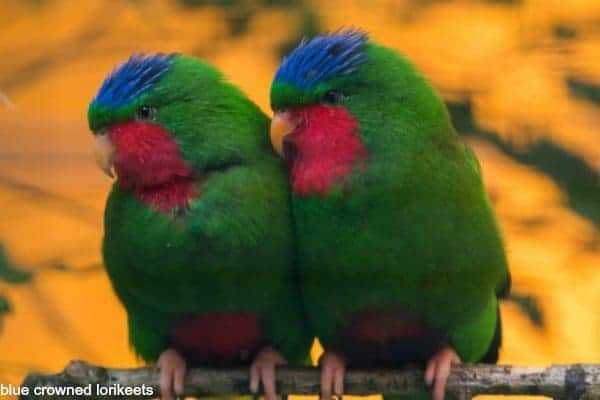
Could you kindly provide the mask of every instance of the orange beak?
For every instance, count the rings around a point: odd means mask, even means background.
[[[284,138],[295,130],[299,123],[298,119],[293,117],[289,111],[279,111],[275,113],[271,122],[270,133],[271,142],[274,149],[281,157],[285,158],[283,147]]]
[[[107,175],[112,178],[114,177],[112,171],[113,159],[115,150],[109,138],[108,131],[103,130],[96,133],[94,139],[94,153],[96,161],[101,170]]]

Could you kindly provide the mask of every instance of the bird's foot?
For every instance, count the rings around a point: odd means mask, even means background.
[[[456,364],[460,364],[461,360],[457,353],[450,347],[446,346],[433,355],[428,362],[425,371],[425,383],[430,386],[433,385],[432,394],[433,400],[444,400],[446,389],[446,385],[451,369],[451,365]]]
[[[255,357],[250,367],[250,391],[255,394],[258,393],[260,383],[262,383],[266,400],[276,400],[276,381],[275,370],[276,366],[286,364],[287,362],[281,354],[271,346],[267,346],[260,350]]]
[[[344,389],[344,377],[346,365],[346,359],[340,354],[330,350],[324,352],[320,358],[319,363],[321,370],[321,400],[331,400],[332,394],[339,398],[343,395]]]
[[[157,363],[159,370],[159,381],[161,396],[161,400],[174,400],[177,398],[183,398],[184,392],[184,381],[186,370],[186,360],[174,349],[171,348],[164,351],[160,356]]]

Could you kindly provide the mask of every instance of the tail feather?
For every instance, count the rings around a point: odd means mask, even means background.
[[[496,326],[494,335],[487,352],[478,362],[484,363],[488,363],[493,364],[497,363],[499,356],[499,350],[501,346],[502,342],[502,326],[500,309],[498,306],[497,311],[497,315]]]

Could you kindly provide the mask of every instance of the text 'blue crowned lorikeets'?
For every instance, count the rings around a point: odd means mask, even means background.
[[[378,367],[418,364],[426,366],[426,382],[433,385],[434,399],[441,399],[452,362],[496,362],[500,340],[498,296],[509,288],[509,273],[498,226],[483,186],[478,161],[457,135],[443,102],[416,69],[397,52],[373,43],[364,32],[350,29],[303,40],[282,63],[276,73],[271,89],[271,104],[275,114],[271,128],[272,143],[288,163],[298,248],[299,272],[306,310],[314,334],[320,339],[326,351],[320,360],[322,397],[342,394],[345,366]]]
[[[112,285],[127,311],[130,342],[136,353],[146,361],[158,361],[162,398],[170,398],[183,393],[185,365],[234,366],[251,364],[251,390],[256,391],[261,380],[268,398],[275,399],[274,370],[277,363],[305,361],[312,339],[303,323],[301,302],[293,268],[293,246],[288,187],[282,162],[272,149],[268,138],[269,120],[254,104],[212,67],[196,59],[177,54],[135,55],[119,66],[106,79],[88,109],[89,126],[94,133],[98,163],[111,176],[114,168],[117,177],[106,205],[103,257]]]

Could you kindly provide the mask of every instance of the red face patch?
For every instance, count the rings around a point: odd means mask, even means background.
[[[361,142],[358,130],[358,121],[344,108],[319,105],[303,107],[291,111],[301,121],[296,131],[285,138],[284,147],[284,152],[291,169],[290,173],[292,189],[296,195],[305,196],[312,194],[327,195],[335,183],[345,184],[354,167],[360,170],[365,170],[368,155],[367,150]]]
[[[185,206],[194,194],[193,171],[190,165],[183,159],[178,145],[167,131],[160,126],[148,123],[132,122],[112,125],[109,136],[115,148],[114,165],[121,187],[128,190],[133,190],[138,199],[158,211],[167,211],[178,206]]]

